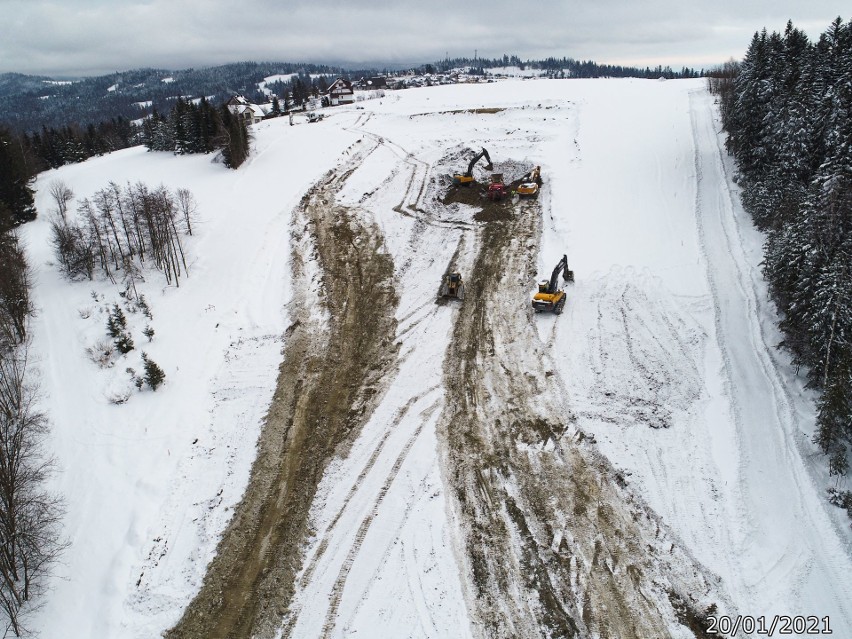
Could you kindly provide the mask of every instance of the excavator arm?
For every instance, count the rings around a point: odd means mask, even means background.
[[[455,174],[453,177],[454,184],[469,186],[473,181],[472,171],[477,162],[484,157],[487,162],[485,169],[489,171],[493,169],[493,165],[491,162],[490,157],[486,149],[482,148],[480,152],[473,157],[468,166],[467,171],[463,174]]]
[[[473,158],[470,162],[466,173],[464,174],[468,177],[471,177],[472,175],[473,168],[480,159],[484,157],[487,163],[485,167],[484,166],[485,170],[489,171],[493,169],[493,165],[490,159],[490,157],[486,149],[482,147],[482,150],[476,155]]]
[[[563,275],[563,279],[567,281],[574,281],[573,272],[568,269],[567,255],[563,255],[563,257],[554,269],[548,287],[547,293],[552,294],[556,293],[558,290],[558,279],[561,272]]]

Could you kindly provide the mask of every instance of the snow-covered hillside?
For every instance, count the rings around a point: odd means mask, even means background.
[[[369,273],[393,290],[362,290],[387,313],[376,340],[385,358],[346,396],[340,379],[322,393],[352,399],[357,428],[345,435],[310,495],[304,536],[280,541],[301,551],[283,611],[264,604],[276,591],[261,578],[277,566],[254,565],[260,590],[247,625],[266,637],[390,637],[537,636],[573,625],[580,636],[694,636],[685,618],[714,604],[725,614],[828,616],[835,636],[852,636],[852,537],[844,513],[825,504],[823,462],[810,444],[814,406],[784,354],[758,266],[762,240],[741,210],[711,97],[701,80],[512,80],[405,90],[353,107],[329,108],[323,122],[289,126],[285,117],[256,124],[253,156],[236,172],[201,156],[177,157],[131,149],[40,175],[37,183],[39,218],[22,231],[35,272],[34,346],[59,469],[54,488],[66,497],[68,547],[48,599],[30,622],[45,637],[150,638],[175,625],[199,590],[219,540],[246,488],[264,418],[276,388],[279,364],[297,356],[319,365],[349,351],[332,339],[355,334],[337,323],[354,298],[338,308],[338,281]],[[116,284],[64,281],[49,245],[49,184],[59,178],[82,199],[113,182],[190,189],[198,202],[198,222],[187,242],[190,275],[172,288],[154,271],[141,286],[154,319],[127,311],[137,349],[103,369],[85,351],[106,336],[107,307],[122,302]],[[445,176],[460,171],[482,146],[508,181],[540,164],[544,183],[538,200],[507,201],[483,216],[473,190],[454,194]],[[563,316],[533,314],[528,300],[564,253],[576,275]],[[134,392],[122,406],[108,400],[128,384],[127,367],[141,368],[142,349],[165,369],[167,383],[157,391]],[[468,285],[465,301],[435,304],[440,277],[452,266]],[[375,256],[392,260],[392,278],[384,282]],[[140,333],[148,322],[156,331],[150,344]],[[323,246],[342,237],[346,253]],[[635,620],[622,628],[619,611],[629,611]],[[292,386],[310,385],[312,369]],[[483,183],[488,177],[480,164],[473,173]]]

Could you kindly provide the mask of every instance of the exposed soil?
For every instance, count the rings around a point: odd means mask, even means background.
[[[296,293],[276,390],[258,446],[258,453],[246,492],[219,544],[217,556],[211,563],[201,589],[177,625],[166,633],[167,639],[238,639],[274,637],[293,594],[296,573],[302,564],[302,545],[309,533],[308,512],[318,485],[329,460],[351,442],[368,418],[383,390],[383,379],[394,371],[398,348],[395,343],[397,298],[393,286],[394,264],[383,248],[381,231],[356,211],[334,205],[334,196],[349,174],[341,170],[330,174],[304,197],[296,214],[293,263]],[[322,270],[320,282],[310,280],[301,256],[315,250]],[[355,157],[349,165],[354,167],[364,158]]]
[[[713,607],[719,584],[681,546],[577,427],[546,347],[538,338],[534,321],[560,321],[559,316],[534,317],[529,300],[541,232],[541,203],[536,199],[490,201],[482,184],[450,188],[435,202],[476,206],[475,224],[422,210],[430,167],[410,160],[413,175],[403,201],[393,210],[433,226],[465,231],[477,225],[475,265],[465,277],[465,298],[461,304],[444,364],[445,404],[439,427],[442,461],[464,560],[463,571],[474,629],[481,637],[609,637],[642,639],[670,637],[669,628],[679,624],[697,633],[707,611]],[[201,590],[167,639],[273,637],[280,631],[303,560],[302,547],[309,533],[308,512],[327,463],[353,440],[370,415],[397,360],[394,265],[383,249],[380,230],[359,211],[333,205],[335,194],[353,169],[332,173],[305,196],[296,214],[293,263],[296,295],[277,387],[247,492],[225,534]],[[332,636],[341,590],[353,562],[347,561],[341,569],[324,628],[324,636]],[[315,251],[322,281],[313,280],[301,259]],[[372,519],[364,519],[349,555],[353,559]],[[505,175],[521,176],[520,164],[507,163]],[[404,449],[393,468],[398,469],[408,452]]]
[[[643,639],[669,637],[668,628],[696,620],[712,601],[717,583],[686,553],[618,474],[575,427],[564,391],[551,365],[546,345],[539,342],[533,321],[561,321],[558,316],[533,317],[529,296],[536,277],[536,259],[541,232],[541,209],[538,200],[493,202],[478,200],[484,207],[475,268],[466,278],[466,295],[444,363],[447,401],[439,432],[453,507],[461,525],[463,553],[467,561],[468,594],[475,630],[483,637],[610,637]],[[473,204],[478,195],[475,187],[451,191],[447,199]]]

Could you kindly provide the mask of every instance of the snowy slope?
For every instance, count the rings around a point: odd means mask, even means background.
[[[291,214],[305,191],[327,170],[346,160],[352,143],[374,147],[336,197],[378,225],[397,272],[400,363],[379,405],[348,452],[329,466],[311,510],[314,529],[283,632],[291,636],[455,637],[479,635],[461,550],[459,514],[448,497],[436,424],[447,399],[443,363],[462,306],[433,304],[440,277],[450,263],[468,273],[480,244],[473,209],[459,206],[442,214],[430,199],[436,175],[463,168],[471,152],[484,145],[506,174],[540,163],[545,181],[539,202],[544,220],[537,278],[545,278],[564,252],[577,276],[564,316],[536,315],[532,332],[518,329],[519,350],[547,349],[579,429],[595,434],[600,449],[696,559],[721,578],[721,591],[742,614],[830,615],[835,633],[852,633],[852,564],[848,524],[822,498],[822,464],[809,441],[814,409],[785,358],[771,347],[779,341],[757,265],[761,240],[739,207],[711,103],[701,81],[513,81],[481,85],[456,85],[394,92],[359,109],[336,109],[322,123],[289,127],[284,118],[256,126],[255,152],[248,165],[233,173],[203,157],[175,157],[132,149],[41,175],[37,183],[40,218],[23,231],[36,272],[34,340],[54,433],[50,442],[62,471],[55,486],[68,500],[67,533],[71,543],[50,599],[32,622],[46,636],[151,638],[174,623],[196,590],[231,510],[245,486],[260,425],[272,394],[288,312]],[[62,178],[82,198],[113,181],[190,188],[199,202],[198,232],[188,240],[191,276],[169,289],[155,272],[143,286],[153,312],[154,341],[144,344],[142,318],[131,316],[137,342],[166,370],[167,384],[156,393],[135,394],[121,407],[106,401],[129,365],[139,368],[137,351],[108,370],[97,369],[84,350],[106,334],[103,307],[119,299],[115,285],[63,282],[47,244],[48,183]],[[459,167],[443,165],[448,152],[461,153]]]

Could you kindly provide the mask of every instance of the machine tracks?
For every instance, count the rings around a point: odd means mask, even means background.
[[[541,212],[537,205],[483,225],[475,264],[467,281],[467,294],[444,365],[446,404],[438,429],[453,508],[461,526],[461,555],[465,556],[468,604],[480,636],[492,638],[617,636],[623,639],[672,636],[670,629],[681,624],[700,630],[702,615],[715,598],[718,584],[681,546],[650,509],[627,488],[622,478],[573,425],[574,419],[545,346],[536,339],[535,321],[561,321],[552,315],[534,317],[528,302],[541,230]]]
[[[380,230],[357,211],[334,205],[335,195],[364,154],[358,154],[346,166],[328,175],[304,197],[295,214],[293,266],[296,292],[290,315],[295,319],[288,331],[277,387],[258,446],[258,453],[244,497],[224,534],[201,589],[177,625],[166,633],[166,638],[230,639],[275,636],[294,591],[296,575],[302,564],[303,544],[309,532],[309,509],[327,463],[355,438],[374,408],[396,366],[397,355],[395,310],[398,302],[392,283],[394,266],[384,249]],[[312,275],[306,256],[315,253],[322,272]]]
[[[330,639],[336,624],[339,607],[347,578],[364,541],[371,525],[379,513],[379,509],[407,456],[427,422],[428,415],[424,415],[423,419],[405,445],[395,461],[380,490],[375,498],[370,512],[363,518],[334,584],[321,636],[324,639]],[[434,408],[434,406],[427,411],[430,415]]]

